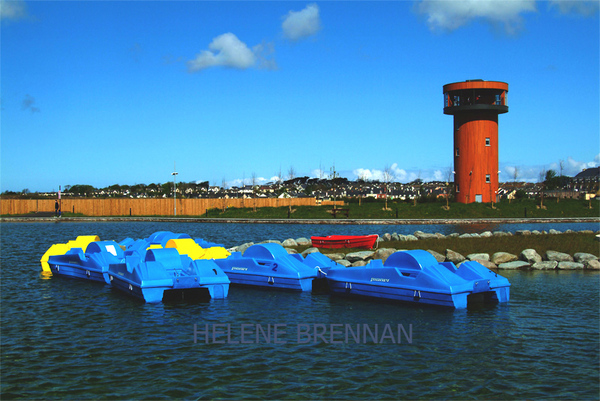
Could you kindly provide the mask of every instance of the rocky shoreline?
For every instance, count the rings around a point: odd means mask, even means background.
[[[490,269],[517,270],[600,270],[600,262],[598,257],[592,254],[579,252],[572,255],[565,253],[549,250],[540,256],[535,249],[525,249],[518,255],[505,252],[497,252],[492,255],[485,253],[475,253],[464,256],[450,249],[446,249],[445,255],[432,250],[426,250],[433,255],[438,262],[452,262],[457,266],[466,261],[476,261]],[[456,233],[445,235],[438,233],[431,234],[418,231],[411,235],[405,235],[394,233],[386,233],[379,237],[376,250],[372,250],[344,253],[337,251],[326,255],[332,260],[347,267],[352,266],[365,266],[371,259],[380,259],[384,262],[393,253],[403,249],[398,249],[385,247],[385,243],[391,241],[417,241],[425,239],[462,238],[481,238],[520,235],[561,235],[560,231],[551,229],[549,232],[533,230],[519,230],[514,233],[500,231],[466,234],[460,234]],[[302,246],[310,246],[301,253],[305,256],[314,252],[319,252],[318,248],[312,247],[311,239],[303,238],[294,239],[289,238],[282,241],[276,240],[267,240],[260,243],[276,243],[281,245],[290,253],[298,253],[291,247]],[[250,242],[230,248],[229,251],[243,252],[255,243]],[[600,232],[595,233],[589,229],[577,233],[596,234],[596,238],[600,240]],[[571,230],[566,230],[565,233],[576,233]]]

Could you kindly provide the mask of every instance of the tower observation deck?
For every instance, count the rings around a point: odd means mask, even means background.
[[[454,183],[457,202],[463,203],[482,202],[496,202],[498,187],[498,114],[508,113],[507,98],[508,84],[503,82],[476,80],[467,81],[448,84],[443,86],[444,100],[444,114],[454,115]]]

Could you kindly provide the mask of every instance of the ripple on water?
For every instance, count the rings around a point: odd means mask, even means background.
[[[205,302],[147,305],[100,284],[40,275],[39,259],[51,243],[64,242],[82,234],[96,233],[104,238],[142,237],[165,227],[177,232],[195,231],[195,235],[211,239],[203,225],[99,224],[62,224],[2,225],[1,246],[1,386],[3,398],[69,399],[178,398],[249,398],[450,399],[563,398],[596,399],[598,394],[599,274],[586,272],[506,272],[512,284],[510,304],[482,310],[453,311],[333,297],[232,287],[228,299]],[[328,344],[321,341],[299,344],[295,335],[297,324],[333,324],[412,325],[412,342]],[[218,344],[193,343],[193,324],[263,325],[286,324],[286,343]],[[259,235],[247,228],[243,235],[251,239]]]

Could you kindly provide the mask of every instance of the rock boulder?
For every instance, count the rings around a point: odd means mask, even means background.
[[[522,269],[529,269],[531,265],[529,263],[522,261],[517,261],[519,260],[515,261],[498,264],[498,269],[505,269],[509,270]]]
[[[600,261],[596,259],[592,259],[584,263],[584,265],[586,269],[595,270],[600,270]]]
[[[572,262],[570,261],[560,261],[562,262],[558,262],[558,264],[557,269],[562,270],[577,270],[585,268],[583,263]]]
[[[590,260],[598,260],[598,256],[597,258],[595,255],[588,253],[583,253],[579,252],[574,254],[574,259],[575,261],[580,263],[584,263]]]
[[[470,254],[465,257],[469,260],[486,261],[490,261],[490,257],[488,253],[472,253],[474,254]]]
[[[551,250],[547,250],[545,254],[545,260],[561,262],[572,262],[574,261],[571,255],[564,253]]]
[[[416,241],[419,239],[413,235],[399,235],[399,240],[402,241]]]
[[[255,244],[252,242],[248,242],[250,243],[245,243],[237,247],[237,251],[242,253],[242,254],[251,246]]]
[[[472,260],[479,263],[485,267],[489,269],[498,269],[498,266],[492,262],[488,260],[489,261],[483,260]]]
[[[373,254],[372,259],[381,259],[383,264],[384,263],[390,255],[396,252],[396,249],[392,248],[380,248]]]
[[[304,237],[300,237],[295,240],[298,246],[304,246],[311,245],[311,241],[308,239]]]
[[[287,247],[291,247],[298,246],[297,242],[293,239],[292,238],[288,238],[282,242],[282,246]]]
[[[462,255],[461,254],[450,249],[446,249],[446,260],[451,262],[457,265],[462,262],[466,260],[466,258]]]
[[[300,254],[304,257],[311,253],[319,252],[318,248],[314,247],[312,247],[307,249]]]
[[[420,240],[431,239],[435,239],[437,238],[435,234],[425,233],[421,231],[416,231],[414,234],[414,236]]]
[[[345,258],[345,259],[354,264],[355,262],[360,261],[366,261],[370,258],[371,258],[374,253],[373,251],[358,251],[360,252],[355,252],[347,254]]]
[[[513,262],[518,260],[518,258],[516,255],[505,252],[497,252],[492,255],[491,261],[497,265],[499,265],[505,263]]]
[[[527,262],[531,264],[534,264],[542,261],[542,257],[533,249],[525,249],[520,253],[519,258],[521,260]]]
[[[535,270],[554,270],[558,266],[558,262],[554,261],[541,261],[535,263],[530,267]]]
[[[441,262],[445,262],[446,258],[445,256],[435,251],[431,250],[427,250],[437,261],[441,263]]]
[[[324,255],[326,256],[332,260],[335,261],[346,258],[344,253],[330,253],[332,254],[328,254]]]

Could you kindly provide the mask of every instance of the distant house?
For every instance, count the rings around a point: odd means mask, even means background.
[[[591,194],[585,196],[587,200],[587,198],[596,196],[594,194],[599,191],[600,173],[600,167],[591,168],[585,169],[576,175],[572,180],[572,185],[574,190],[580,192]]]
[[[591,168],[585,169],[572,178],[574,183],[598,183],[600,178],[600,167]]]

